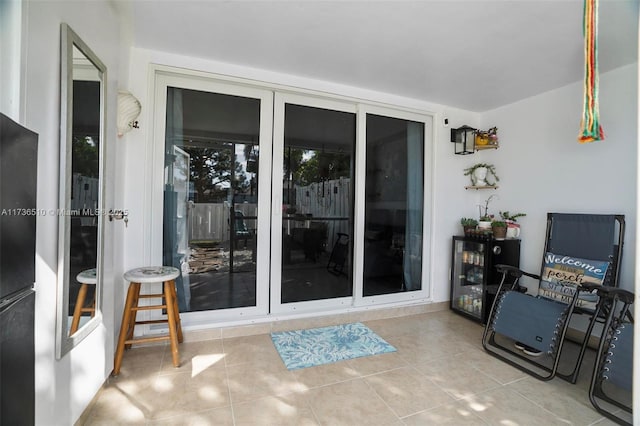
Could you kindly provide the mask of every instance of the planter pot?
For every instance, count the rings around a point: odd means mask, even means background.
[[[464,234],[466,236],[472,235],[475,231],[476,230],[476,226],[472,226],[470,225],[468,226],[463,226]]]
[[[512,238],[510,239],[518,238],[520,235],[520,225],[515,223],[508,223],[507,227],[506,238]]]
[[[506,227],[493,227],[492,229],[493,233],[493,237],[497,239],[503,239],[506,237],[507,229]]]

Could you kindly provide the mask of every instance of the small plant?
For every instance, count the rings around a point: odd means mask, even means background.
[[[506,227],[507,225],[507,223],[505,221],[495,220],[491,223],[492,228],[501,227]]]
[[[493,215],[488,214],[488,208],[489,204],[491,201],[495,196],[496,195],[492,195],[486,199],[484,204],[484,208],[480,205],[478,205],[479,209],[479,215],[480,221],[492,221],[493,219]]]
[[[496,183],[500,181],[499,177],[496,173],[495,167],[493,164],[481,163],[477,163],[470,167],[464,169],[464,176],[470,176],[471,182],[475,186],[477,182],[474,173],[476,169],[481,168],[487,168],[487,175],[491,174],[494,180],[491,184],[487,179],[487,185],[492,186]]]
[[[460,222],[463,227],[474,227],[478,225],[478,221],[476,219],[470,218],[462,218]]]
[[[500,211],[502,212],[499,212],[500,216],[504,221],[508,221],[517,222],[517,218],[526,216],[526,214],[524,213],[518,213],[512,214],[508,211],[503,211],[505,212]]]

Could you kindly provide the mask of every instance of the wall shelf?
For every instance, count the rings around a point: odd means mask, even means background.
[[[485,185],[483,186],[465,186],[466,191],[467,190],[469,189],[482,190],[489,189],[493,189],[495,190],[499,188],[497,185]]]
[[[492,149],[497,149],[499,148],[499,144],[495,143],[497,144],[478,145],[476,143],[475,148],[476,151]]]

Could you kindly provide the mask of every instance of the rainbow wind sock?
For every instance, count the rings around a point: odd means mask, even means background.
[[[585,59],[584,98],[583,114],[581,122],[581,129],[578,141],[582,143],[604,140],[604,134],[599,122],[598,89],[598,71],[597,48],[598,48],[597,35],[598,0],[584,0],[584,13],[583,20],[584,28],[583,33],[584,37]]]

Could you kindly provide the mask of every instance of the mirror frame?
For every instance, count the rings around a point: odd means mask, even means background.
[[[104,236],[104,175],[106,135],[105,129],[106,107],[106,93],[107,69],[97,56],[67,24],[61,23],[60,111],[60,162],[58,246],[56,322],[56,355],[59,360],[99,326],[102,321],[103,246]],[[71,217],[68,213],[71,209],[71,196],[73,109],[73,51],[74,45],[95,66],[99,74],[100,84],[99,172],[98,203],[98,216],[95,303],[95,315],[73,334],[69,337],[69,301],[70,241]]]

